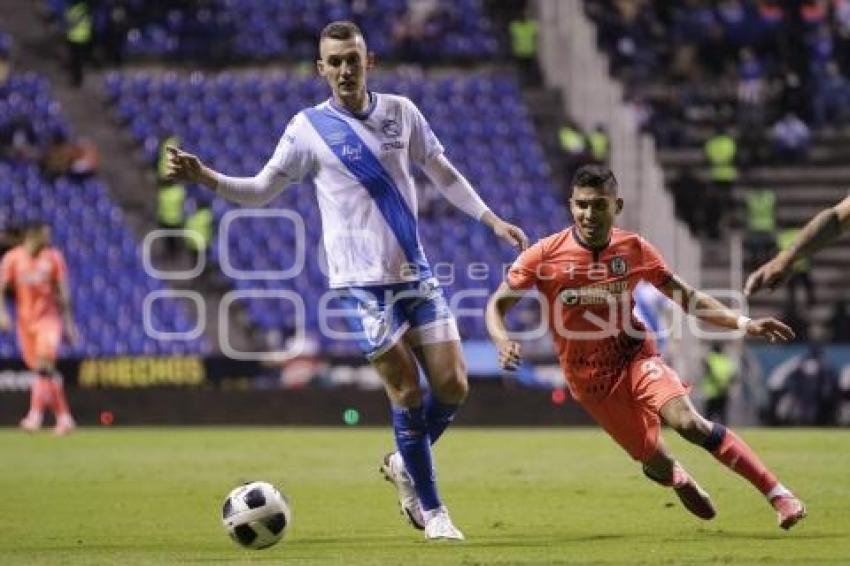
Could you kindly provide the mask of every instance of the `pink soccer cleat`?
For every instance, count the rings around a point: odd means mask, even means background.
[[[62,416],[57,417],[57,422],[54,428],[54,434],[57,436],[64,436],[69,434],[75,430],[76,426],[75,422],[73,418],[70,414],[60,415]]]
[[[788,530],[801,520],[806,517],[806,508],[802,501],[793,495],[780,495],[771,499],[770,503],[777,512],[778,524],[782,529]]]
[[[33,432],[37,431],[41,428],[42,422],[42,416],[35,413],[31,412],[26,415],[26,417],[21,420],[19,424],[20,428],[28,432]]]
[[[673,469],[673,474],[670,480],[663,481],[653,476],[648,469],[644,467],[644,473],[650,479],[662,485],[673,489],[686,509],[696,516],[705,520],[709,520],[715,517],[716,511],[709,496],[695,481],[680,464],[676,463]]]
[[[691,513],[700,518],[705,520],[709,520],[715,517],[716,511],[709,496],[682,467],[677,464],[674,469],[672,487],[682,503]]]

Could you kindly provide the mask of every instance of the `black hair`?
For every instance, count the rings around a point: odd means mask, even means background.
[[[597,164],[591,164],[580,167],[575,173],[572,180],[571,187],[587,187],[596,189],[602,191],[611,196],[617,196],[618,192],[618,183],[611,169],[606,166]]]
[[[47,221],[40,220],[35,220],[28,222],[24,225],[22,230],[24,234],[30,234],[41,230],[48,227]]]

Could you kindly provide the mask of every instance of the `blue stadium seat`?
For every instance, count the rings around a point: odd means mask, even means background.
[[[148,292],[161,289],[161,285],[144,274],[137,246],[125,225],[122,212],[109,198],[107,188],[99,178],[77,179],[62,177],[52,180],[42,175],[37,165],[0,160],[0,195],[10,215],[0,215],[3,226],[31,219],[45,219],[52,224],[54,245],[64,252],[69,264],[71,290],[77,312],[78,325],[85,342],[78,348],[65,348],[62,352],[80,355],[111,355],[117,352],[159,354],[170,352],[161,342],[136,338],[119,344],[115,340],[115,334],[137,334],[142,331],[142,303]],[[29,120],[40,144],[45,144],[57,128],[68,130],[50,93],[48,80],[34,73],[13,73],[0,93],[0,123],[20,115]],[[146,77],[139,81],[127,81],[120,73],[110,73],[105,80],[107,94],[116,101],[119,114],[129,109],[128,117],[142,111],[145,97],[155,82]],[[12,336],[4,335],[0,337],[0,356],[19,355]],[[186,343],[187,351],[199,352],[208,348],[200,339]]]

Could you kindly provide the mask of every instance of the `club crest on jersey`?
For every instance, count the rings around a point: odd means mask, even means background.
[[[579,299],[579,290],[575,289],[565,289],[560,293],[559,297],[562,302],[567,305],[574,305],[578,303]]]
[[[624,275],[628,270],[628,264],[626,260],[621,256],[614,256],[610,261],[609,265],[611,273],[618,276]]]
[[[388,137],[397,137],[401,135],[401,129],[398,123],[393,119],[385,119],[381,125],[381,129],[384,135]]]

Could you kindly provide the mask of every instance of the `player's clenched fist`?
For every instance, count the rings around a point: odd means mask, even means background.
[[[788,342],[796,336],[790,327],[778,320],[773,318],[752,319],[746,326],[746,332],[748,336],[759,337],[765,338],[770,342]]]
[[[499,344],[499,364],[502,369],[509,370],[515,370],[518,366],[521,360],[521,345],[515,341],[507,340]]]
[[[167,178],[177,181],[197,183],[202,181],[202,176],[203,166],[200,160],[194,155],[183,151],[173,146],[167,146]]]

